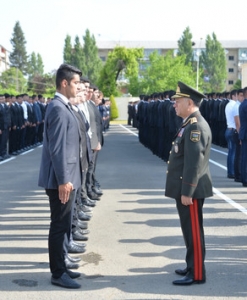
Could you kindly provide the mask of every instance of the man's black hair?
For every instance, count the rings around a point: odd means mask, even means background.
[[[77,74],[80,76],[82,75],[82,72],[78,69],[75,67],[68,64],[62,64],[57,71],[56,76],[56,88],[60,88],[62,80],[66,79],[69,84],[71,84],[70,83],[76,73]]]

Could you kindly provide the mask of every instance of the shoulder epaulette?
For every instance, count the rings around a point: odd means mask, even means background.
[[[190,118],[187,120],[186,121],[182,126],[182,128],[186,126],[186,125],[190,123],[191,124],[196,123],[197,122],[197,118],[195,117],[191,117],[193,118]]]
[[[191,118],[190,119],[190,124],[196,123],[197,122],[197,118],[195,117]]]

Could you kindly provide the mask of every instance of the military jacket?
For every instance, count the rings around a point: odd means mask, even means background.
[[[212,136],[211,135],[211,131],[209,125],[201,115],[199,110],[188,117],[179,130],[172,144],[172,149],[169,158],[167,171],[165,196],[177,199],[180,199],[182,195],[198,199],[212,196],[212,183],[209,168],[209,159]]]

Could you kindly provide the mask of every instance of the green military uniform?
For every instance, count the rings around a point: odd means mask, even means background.
[[[203,225],[202,209],[205,197],[212,197],[212,186],[208,163],[209,159],[211,143],[211,131],[207,123],[198,110],[185,119],[174,140],[170,154],[167,173],[165,196],[175,198],[180,219],[181,226],[187,250],[186,258],[187,268],[187,277],[191,278],[196,282],[205,282],[205,269],[204,265],[205,253],[205,247]],[[183,205],[181,199],[181,195],[193,198],[193,205]]]

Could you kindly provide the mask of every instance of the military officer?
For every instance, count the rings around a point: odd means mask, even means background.
[[[182,82],[178,82],[178,87],[176,93],[172,98],[175,100],[174,107],[177,115],[183,118],[183,122],[174,140],[168,163],[165,195],[175,199],[183,235],[187,251],[186,256],[186,268],[175,270],[176,274],[184,276],[180,279],[172,282],[176,285],[189,285],[195,283],[204,283],[206,279],[204,262],[205,258],[205,247],[202,210],[204,201],[204,198],[212,196],[212,187],[211,176],[209,170],[209,157],[212,137],[211,136],[211,131],[208,124],[201,115],[199,109],[200,103],[205,96]]]

